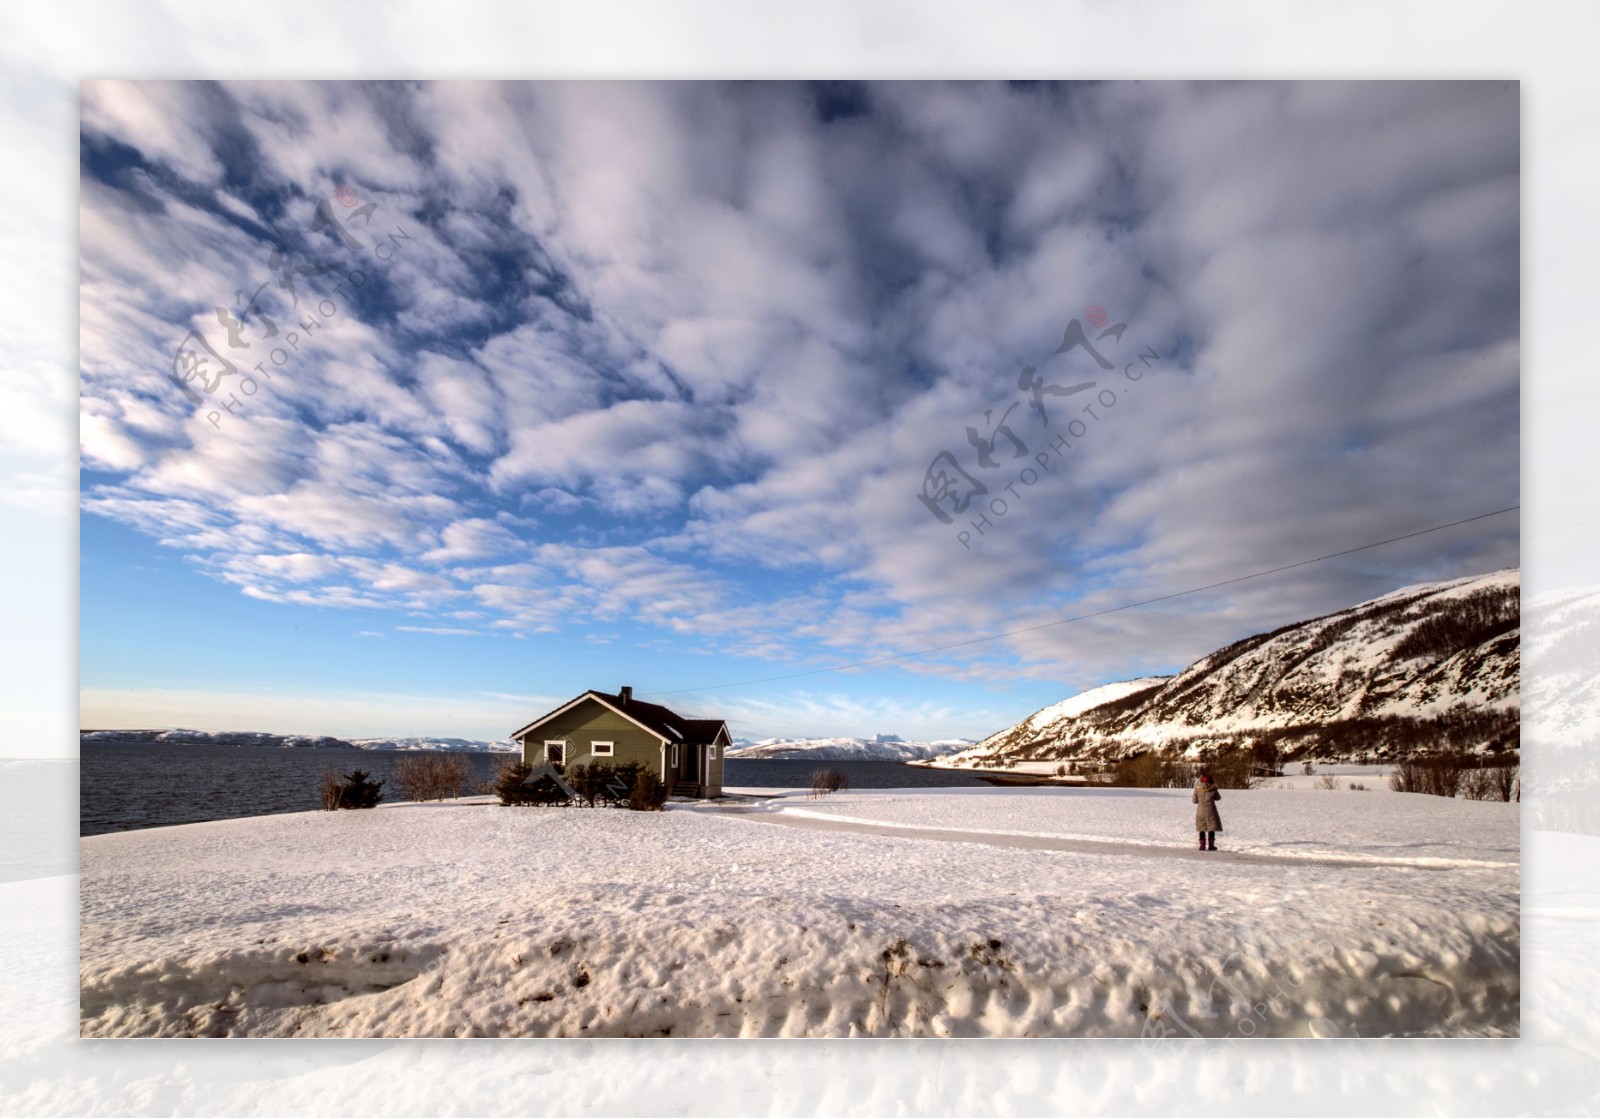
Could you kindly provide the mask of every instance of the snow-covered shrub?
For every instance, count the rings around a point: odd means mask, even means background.
[[[320,793],[323,807],[327,810],[373,808],[383,799],[381,791],[384,781],[371,781],[365,771],[357,769],[340,777],[333,769],[323,772],[320,783]]]
[[[668,800],[668,789],[654,773],[641,769],[637,774],[632,784],[627,806],[632,810],[643,811],[659,810]]]
[[[459,797],[466,788],[471,774],[470,762],[463,754],[429,753],[403,759],[397,763],[392,777],[404,798],[411,801],[440,800]]]

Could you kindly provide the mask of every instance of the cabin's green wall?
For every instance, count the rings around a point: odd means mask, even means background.
[[[529,732],[523,740],[523,760],[536,766],[544,762],[544,743],[548,740],[565,739],[568,743],[567,764],[582,764],[592,760],[617,764],[636,762],[659,776],[661,772],[661,747],[659,738],[595,700],[589,699]],[[591,745],[596,740],[614,742],[614,754],[593,759]]]

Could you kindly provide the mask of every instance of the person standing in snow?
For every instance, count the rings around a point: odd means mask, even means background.
[[[1216,851],[1215,833],[1223,829],[1216,806],[1220,793],[1209,774],[1201,773],[1192,794],[1192,801],[1197,805],[1195,822],[1199,837],[1199,849]]]

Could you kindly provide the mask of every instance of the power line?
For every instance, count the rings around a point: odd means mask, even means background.
[[[1532,539],[1546,536],[1584,526],[1600,523],[1600,517],[1586,520],[1531,534],[1526,538]]]
[[[789,680],[913,658],[932,653],[971,646],[1151,605],[1361,552],[1394,543],[1419,537],[1519,510],[1521,505],[1513,505],[1489,512],[1338,551],[1180,591],[1136,601],[1096,611],[919,650],[782,675],[703,687],[648,693],[654,697],[716,690]]]

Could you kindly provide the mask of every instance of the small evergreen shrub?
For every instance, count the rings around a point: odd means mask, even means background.
[[[371,781],[367,772],[357,769],[341,776],[329,768],[321,777],[319,793],[323,807],[327,810],[372,808],[383,800],[381,791],[384,781]]]
[[[531,791],[526,783],[532,772],[532,767],[522,760],[504,762],[499,770],[493,783],[493,791],[498,797],[502,806],[516,806],[525,805],[531,802]]]
[[[628,802],[629,809],[640,811],[652,811],[661,809],[668,799],[668,789],[654,773],[641,769],[636,775],[631,786]]]
[[[603,791],[604,783],[614,775],[614,768],[606,763],[596,763],[592,762],[575,768],[565,776],[568,783],[578,795],[583,803],[592,808]]]

